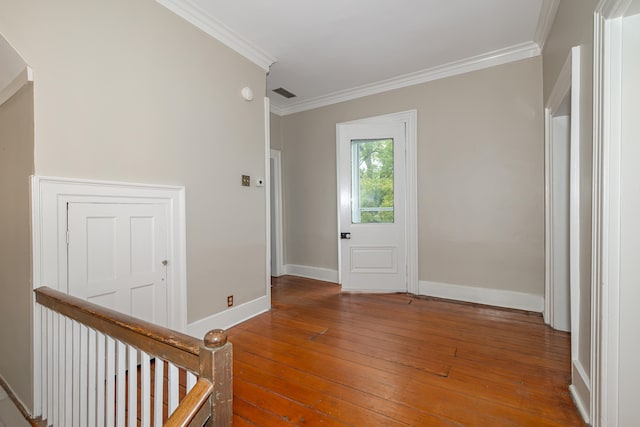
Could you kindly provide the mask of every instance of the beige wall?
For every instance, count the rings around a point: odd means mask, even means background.
[[[25,419],[9,398],[4,398],[6,399],[0,400],[0,423],[4,423],[2,425],[9,427],[30,427],[30,425]]]
[[[240,175],[264,176],[264,106],[260,99],[247,103],[240,95],[240,89],[248,85],[256,93],[265,93],[265,71],[186,22],[152,0],[136,0],[43,2],[34,0],[4,0],[0,6],[0,29],[35,72],[35,173],[42,175],[179,185],[186,186],[187,235],[188,321],[192,322],[225,309],[227,295],[234,294],[237,305],[265,295],[265,257],[264,188],[241,188]]]
[[[341,122],[413,109],[418,109],[419,274],[421,280],[517,291],[542,295],[544,290],[543,167],[542,71],[538,57],[282,117],[285,194],[286,263],[337,269],[337,251],[335,125]]]
[[[32,404],[32,386],[31,303],[32,299],[31,286],[31,255],[29,177],[34,171],[33,158],[34,150],[33,117],[33,85],[28,83],[0,107],[0,201],[0,319],[0,374],[28,407]],[[7,402],[0,406],[0,418],[6,418],[11,403]]]
[[[282,117],[272,113],[270,115],[270,145],[271,149],[279,150],[283,150],[282,127]]]
[[[593,100],[593,13],[598,2],[594,0],[563,0],[560,4],[556,17],[543,51],[545,102],[548,98],[559,74],[573,46],[581,46],[580,126],[580,316],[578,344],[578,359],[588,375],[590,375],[591,341],[591,246],[592,240],[591,229],[592,225],[591,208],[592,200]]]

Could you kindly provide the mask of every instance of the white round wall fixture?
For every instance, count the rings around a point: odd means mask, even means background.
[[[248,87],[244,87],[241,91],[241,94],[244,100],[245,99],[247,101],[252,101],[253,99],[253,93],[252,89]]]

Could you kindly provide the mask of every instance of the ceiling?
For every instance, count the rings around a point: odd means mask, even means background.
[[[271,0],[157,0],[163,4],[235,49],[264,67],[273,61],[267,79],[268,95],[276,112],[286,114],[386,90],[510,61],[538,55],[556,12],[558,0]],[[298,96],[289,100],[271,91],[282,86]]]

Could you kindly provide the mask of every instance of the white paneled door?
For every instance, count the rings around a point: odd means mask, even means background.
[[[167,275],[168,217],[166,204],[114,203],[68,203],[68,293],[95,303],[163,326],[167,326],[168,313],[167,302]]]
[[[340,231],[340,273],[343,290],[377,292],[407,292],[406,198],[406,162],[405,153],[406,141],[405,122],[390,122],[385,124],[347,124],[339,126],[339,153]]]

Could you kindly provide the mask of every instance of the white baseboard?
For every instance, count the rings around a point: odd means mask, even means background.
[[[505,290],[451,284],[427,281],[419,281],[419,294],[424,295],[447,299],[476,303],[509,308],[537,312],[542,312],[544,308],[544,296]]]
[[[270,302],[267,295],[215,314],[187,325],[187,334],[199,339],[202,339],[207,332],[213,329],[227,329],[251,318],[270,310]]]
[[[589,378],[581,363],[577,360],[572,360],[572,383],[569,387],[570,394],[580,414],[587,425],[590,425],[590,392]]]
[[[302,265],[286,264],[284,267],[285,274],[308,278],[324,281],[335,283],[338,283],[338,271],[336,270]]]

